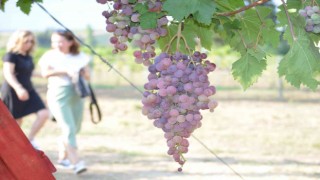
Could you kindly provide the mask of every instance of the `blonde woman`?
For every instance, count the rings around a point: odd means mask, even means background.
[[[35,148],[39,148],[36,144],[34,140],[35,136],[40,130],[43,126],[48,118],[49,113],[40,97],[36,91],[31,80],[32,75],[34,68],[33,58],[32,58],[31,54],[35,46],[35,37],[32,32],[24,30],[19,30],[12,34],[7,44],[7,52],[3,58],[3,73],[5,81],[4,82],[1,89],[1,97],[4,103],[8,108],[19,125],[21,126],[23,121],[23,117],[33,113],[37,114],[36,115],[36,119],[32,126],[28,137],[31,143]]]
[[[53,33],[51,37],[52,49],[47,52],[40,58],[39,63],[41,69],[42,75],[48,79],[48,87],[47,98],[50,111],[57,121],[61,128],[62,132],[61,146],[59,150],[59,155],[58,164],[65,167],[73,167],[75,173],[79,174],[87,170],[84,161],[80,160],[77,149],[78,145],[76,136],[80,130],[83,117],[83,110],[84,100],[77,93],[73,84],[72,77],[81,71],[86,79],[89,79],[89,72],[88,65],[90,58],[79,50],[80,46],[79,44],[71,32],[62,30]]]

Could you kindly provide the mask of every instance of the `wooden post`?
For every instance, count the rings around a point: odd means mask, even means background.
[[[53,180],[56,178],[51,174],[56,171],[56,169],[51,162],[44,153],[33,148],[29,141],[11,114],[0,99],[0,179],[7,180]]]

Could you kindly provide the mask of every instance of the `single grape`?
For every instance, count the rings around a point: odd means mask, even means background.
[[[314,33],[320,33],[320,25],[317,25],[316,27],[315,25],[312,31]]]

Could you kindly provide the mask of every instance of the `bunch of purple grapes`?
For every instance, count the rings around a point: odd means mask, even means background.
[[[306,26],[305,28],[307,32],[320,33],[320,10],[318,6],[307,6],[303,9],[300,9],[299,12],[300,15],[304,17],[305,17],[306,22]]]
[[[158,38],[167,35],[167,31],[165,27],[168,23],[166,16],[160,17],[157,21],[157,27],[152,29],[141,29],[140,22],[139,18],[141,14],[135,10],[136,4],[146,4],[149,12],[162,12],[162,4],[161,0],[138,0],[132,4],[129,0],[97,0],[98,3],[105,4],[109,2],[113,4],[113,10],[109,12],[105,10],[102,14],[106,19],[106,30],[114,35],[110,38],[110,42],[114,45],[113,53],[115,54],[120,51],[124,51],[128,48],[127,43],[130,40],[133,46],[140,49],[134,52],[135,61],[140,64],[142,63],[146,66],[151,65],[151,60],[156,56],[154,44]]]
[[[137,27],[132,27],[131,30],[132,33],[129,34],[129,38],[132,39],[132,43],[134,47],[139,47],[139,50],[134,51],[135,62],[139,64],[143,63],[143,64],[147,66],[151,65],[151,59],[152,59],[156,56],[154,44],[159,37],[163,37],[167,35],[167,30],[164,28],[168,23],[166,16],[162,16],[164,17],[159,18],[157,22],[157,28],[144,30],[140,27],[136,28]]]
[[[148,79],[149,80],[144,87],[146,91],[144,92],[142,113],[147,116],[149,120],[154,120],[154,126],[160,128],[165,132],[164,136],[167,141],[167,146],[169,147],[168,154],[173,156],[173,159],[182,166],[177,170],[182,172],[182,167],[186,160],[183,156],[183,154],[188,152],[189,143],[187,139],[195,129],[200,127],[202,116],[199,110],[204,110],[208,109],[212,112],[218,105],[216,101],[210,98],[216,91],[215,86],[210,85],[207,74],[215,70],[216,66],[215,64],[206,59],[208,55],[196,51],[191,57],[178,52],[173,55],[170,55],[163,53],[156,57],[154,63],[148,67],[149,72]]]

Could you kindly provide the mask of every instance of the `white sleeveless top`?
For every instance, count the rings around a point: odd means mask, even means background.
[[[85,54],[81,52],[79,54],[75,55],[69,54],[65,54],[57,50],[51,50],[47,52],[40,58],[40,59],[38,63],[41,68],[42,69],[46,68],[49,66],[54,69],[59,70],[73,72],[79,72],[81,68],[85,67],[90,61],[90,57]],[[65,86],[72,84],[71,78],[69,76],[65,75],[60,75],[62,76],[50,76],[48,79],[48,88],[52,87],[56,87]]]

